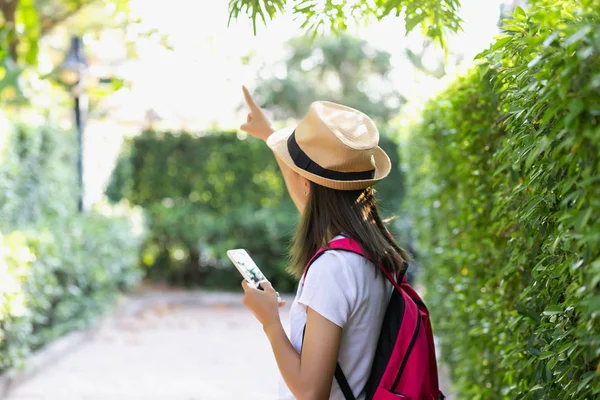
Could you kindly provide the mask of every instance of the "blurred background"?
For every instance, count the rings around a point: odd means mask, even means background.
[[[444,359],[455,386],[444,380],[444,388],[459,398],[588,398],[599,392],[600,331],[599,327],[598,186],[599,44],[598,2],[557,0],[330,1],[245,1],[213,2],[134,0],[6,0],[0,4],[0,349],[0,372],[9,383],[11,371],[26,369],[32,353],[67,334],[99,325],[99,316],[110,315],[118,299],[192,293],[195,300],[239,290],[240,277],[225,256],[226,249],[246,247],[279,292],[293,293],[297,283],[285,272],[287,247],[298,219],[273,157],[264,144],[237,129],[247,116],[240,86],[246,85],[280,128],[302,117],[313,100],[331,100],[360,109],[375,119],[394,168],[389,178],[376,186],[383,212],[396,239],[417,257],[410,276],[434,309]],[[217,306],[177,309],[158,299],[146,316],[175,318],[175,322],[139,322],[134,330],[149,353],[159,341],[146,341],[148,327],[157,323],[165,329],[164,341],[193,341],[195,337],[235,335],[236,321],[253,322],[219,300]],[[92,383],[58,391],[50,382],[73,379],[73,369],[92,380],[95,372],[66,362],[56,377],[43,374],[12,394],[17,398],[91,398]],[[126,383],[96,398],[152,398]],[[231,398],[198,387],[157,398]],[[172,326],[195,319],[216,319],[215,325],[194,325],[185,337]],[[118,351],[98,339],[86,348],[92,358]],[[129,329],[118,324],[100,331],[119,342]],[[111,363],[144,362],[144,357],[135,360],[109,359],[102,372],[110,375]],[[453,341],[458,330],[472,339],[459,347]],[[276,376],[273,363],[264,366],[265,380]],[[243,333],[264,341],[256,331]]]

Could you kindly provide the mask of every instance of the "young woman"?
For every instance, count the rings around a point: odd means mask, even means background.
[[[273,150],[291,197],[301,214],[301,219],[292,245],[290,271],[301,280],[290,313],[290,339],[285,333],[279,317],[277,295],[269,282],[262,282],[263,292],[242,282],[245,293],[243,301],[261,323],[272,347],[282,378],[280,399],[344,399],[341,389],[333,378],[338,361],[355,398],[364,399],[363,389],[369,376],[381,325],[392,287],[371,261],[357,254],[341,250],[329,250],[312,263],[307,274],[303,278],[303,270],[317,250],[331,241],[346,237],[357,241],[373,261],[394,273],[400,270],[408,255],[396,245],[384,226],[379,216],[372,186],[387,176],[391,168],[390,159],[378,145],[379,135],[376,126],[368,116],[351,108],[328,102],[314,102],[306,115],[296,126],[275,132],[264,113],[244,86],[243,92],[250,111],[241,129],[262,140]]]

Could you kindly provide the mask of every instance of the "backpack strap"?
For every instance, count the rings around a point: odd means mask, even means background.
[[[370,256],[366,254],[358,242],[353,239],[344,237],[344,238],[331,241],[327,246],[321,247],[309,261],[303,272],[302,286],[310,267],[326,250],[340,250],[352,252],[360,255],[370,260],[372,260]],[[395,279],[392,274],[380,265],[376,265],[379,269],[381,271],[397,290],[401,291],[401,284],[406,283],[406,277],[401,271]]]
[[[339,361],[336,365],[336,369],[334,373],[334,376],[344,396],[345,400],[354,400],[356,399],[348,382],[347,381],[339,363]]]

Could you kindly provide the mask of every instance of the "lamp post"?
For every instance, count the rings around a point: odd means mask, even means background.
[[[82,39],[77,36],[72,36],[70,48],[63,62],[59,68],[59,78],[62,83],[71,89],[71,93],[74,99],[74,116],[78,139],[78,149],[77,164],[79,191],[78,202],[78,209],[81,213],[84,208],[84,190],[83,167],[83,141],[85,118],[87,113],[88,101],[85,91],[86,87],[88,63],[83,52],[83,46]]]

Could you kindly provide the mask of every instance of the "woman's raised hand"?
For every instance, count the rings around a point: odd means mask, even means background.
[[[242,87],[245,100],[249,108],[249,112],[247,116],[247,121],[239,127],[240,129],[257,138],[264,140],[266,140],[274,130],[271,125],[271,122],[262,109],[257,104],[254,99],[245,86]]]

